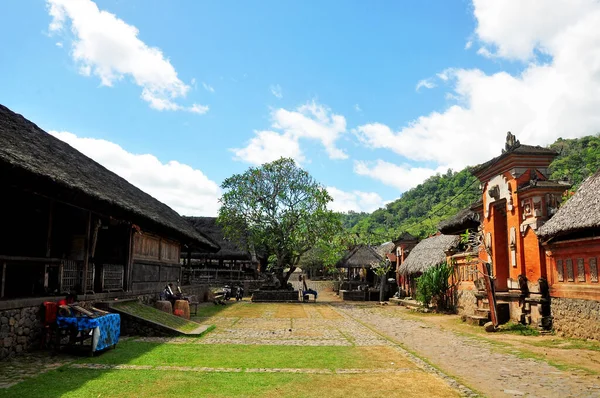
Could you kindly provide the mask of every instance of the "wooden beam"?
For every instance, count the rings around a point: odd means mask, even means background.
[[[3,262],[2,269],[2,279],[0,291],[0,298],[3,298],[5,294],[5,287],[6,273],[6,269],[7,265],[6,262]]]

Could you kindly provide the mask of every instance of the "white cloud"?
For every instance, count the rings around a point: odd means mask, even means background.
[[[422,88],[432,89],[432,88],[436,87],[436,84],[430,79],[423,79],[418,82],[415,90],[418,91]]]
[[[355,111],[360,113],[361,111],[362,113],[362,108],[358,105],[360,104],[355,104],[354,107]]]
[[[188,108],[189,111],[193,113],[202,114],[204,114],[208,112],[209,111],[209,107],[204,105],[197,104],[193,104],[192,106]]]
[[[562,39],[568,37],[568,40],[586,40],[586,37],[577,37],[577,32],[582,33],[590,40],[592,35],[598,37],[595,25],[591,24],[597,16],[599,5],[596,0],[560,0],[526,1],[516,0],[506,1],[484,0],[473,0],[474,14],[477,20],[476,34],[479,39],[495,48],[494,55],[504,58],[526,60],[533,59],[535,50],[551,55],[556,56],[558,50],[566,44]]]
[[[507,59],[524,61],[521,72],[514,74],[503,72],[488,74],[478,69],[447,69],[436,76],[450,85],[452,91],[444,95],[457,102],[444,110],[419,117],[396,131],[381,123],[372,123],[355,128],[361,141],[370,147],[388,149],[410,160],[459,169],[467,165],[477,164],[498,155],[502,149],[507,130],[513,132],[522,143],[545,146],[559,137],[567,138],[597,133],[600,127],[600,38],[597,28],[600,24],[600,3],[592,0],[515,1],[492,1],[474,0],[474,10],[478,23],[476,34],[485,55]],[[365,168],[361,167],[361,171],[368,175]]]
[[[271,112],[272,130],[268,131],[255,131],[255,137],[250,140],[246,147],[241,149],[237,148],[233,150],[235,154],[235,159],[244,161],[254,164],[260,164],[277,159],[282,156],[291,157],[300,163],[306,160],[299,146],[300,139],[320,141],[331,159],[344,159],[348,157],[346,153],[335,146],[336,141],[346,130],[346,120],[343,116],[335,114],[328,108],[313,101],[291,111],[281,108]]]
[[[385,205],[385,203],[381,197],[375,192],[364,192],[355,190],[350,192],[343,191],[337,188],[331,186],[326,188],[328,192],[334,200],[329,205],[329,209],[334,211],[341,212],[355,211],[358,212],[371,212]]]
[[[103,86],[110,86],[127,76],[132,78],[135,83],[142,88],[141,98],[148,102],[152,108],[159,110],[193,110],[175,103],[174,100],[185,97],[190,88],[178,78],[176,70],[159,48],[150,47],[138,38],[138,29],[106,11],[100,10],[92,0],[47,0],[49,13],[52,18],[49,27],[50,33],[66,33],[68,26],[72,35],[64,38],[71,40],[71,56],[78,65],[80,73],[86,76],[94,75],[99,78]]]
[[[272,131],[255,131],[255,136],[251,139],[246,147],[232,150],[235,154],[234,159],[244,161],[253,164],[258,165],[276,160],[282,157],[293,158],[299,163],[305,160],[301,150],[297,139],[290,134],[286,133],[282,134]]]
[[[56,42],[55,45],[60,48],[64,47],[63,46],[63,43],[61,42]]]
[[[444,166],[440,166],[434,169],[423,167],[415,167],[407,165],[400,166],[379,159],[374,162],[354,161],[354,172],[357,174],[367,176],[377,180],[385,184],[396,188],[401,192],[411,189],[422,183],[425,179],[438,173],[443,173],[447,171],[448,167]]]
[[[281,86],[278,84],[276,85],[271,85],[270,88],[271,93],[277,98],[279,99],[283,98],[283,95]]]
[[[464,50],[468,50],[472,47],[473,43],[473,41],[472,40],[468,40],[465,44]]]
[[[168,205],[182,215],[216,216],[219,207],[218,200],[221,194],[218,184],[211,180],[201,171],[176,161],[162,162],[154,156],[149,154],[133,154],[114,143],[105,140],[79,137],[69,132],[50,131],[50,134],[60,139],[149,194]]]
[[[213,93],[215,92],[214,88],[210,85],[204,82],[202,84],[205,90],[209,92]]]

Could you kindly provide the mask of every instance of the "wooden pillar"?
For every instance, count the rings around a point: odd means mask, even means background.
[[[92,215],[90,211],[88,211],[88,214],[86,226],[86,230],[84,256],[82,290],[84,295],[84,299],[88,291],[87,286],[87,277],[89,265],[90,247],[90,243],[91,223]]]
[[[132,291],[132,270],[134,262],[133,259],[134,234],[134,230],[130,224],[128,232],[128,256],[126,264],[126,269],[125,276],[126,274],[125,289],[127,291]]]

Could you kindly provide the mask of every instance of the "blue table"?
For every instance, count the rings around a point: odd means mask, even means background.
[[[91,352],[99,351],[117,344],[120,336],[120,314],[108,314],[97,318],[81,317],[57,317],[56,321],[58,329],[67,329],[73,331],[80,331],[82,338],[82,343],[86,334],[92,338]]]

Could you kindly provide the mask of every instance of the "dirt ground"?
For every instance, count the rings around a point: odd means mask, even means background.
[[[394,341],[454,378],[484,395],[492,397],[520,396],[541,397],[600,397],[600,375],[597,371],[600,352],[592,349],[566,349],[558,347],[569,345],[569,340],[562,339],[563,344],[555,336],[519,336],[503,334],[485,334],[480,329],[460,324],[457,316],[437,315],[416,315],[403,308],[395,306],[356,305],[338,304],[335,308],[376,332]],[[554,348],[534,345],[552,342]]]

